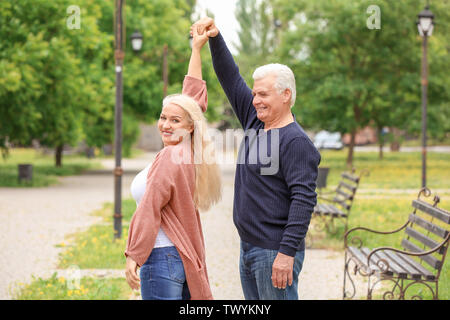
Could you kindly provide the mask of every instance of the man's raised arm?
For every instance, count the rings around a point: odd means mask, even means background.
[[[213,65],[215,71],[219,81],[235,113],[244,129],[249,128],[256,119],[256,112],[252,104],[253,98],[251,89],[249,88],[240,74],[237,66],[222,36],[214,23],[213,19],[206,17],[195,23],[191,28],[197,28],[197,33],[202,34],[206,31],[209,38],[209,42]]]

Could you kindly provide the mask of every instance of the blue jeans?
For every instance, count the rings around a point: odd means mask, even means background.
[[[190,296],[186,280],[183,264],[178,252],[174,246],[168,247],[154,248],[144,265],[140,268],[141,290],[141,295],[143,300],[185,300],[190,299]]]
[[[293,276],[293,282],[291,286],[287,285],[285,289],[279,289],[274,287],[271,279],[273,263],[278,253],[278,250],[263,249],[241,240],[240,259],[240,275],[244,296],[246,300],[298,300],[298,277],[302,268],[304,257],[304,250],[297,252],[294,259]]]

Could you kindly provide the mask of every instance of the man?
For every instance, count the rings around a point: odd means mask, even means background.
[[[207,32],[214,69],[224,91],[246,133],[241,144],[236,168],[233,219],[241,240],[240,269],[241,284],[246,299],[298,299],[298,277],[303,264],[305,247],[304,241],[316,200],[315,185],[320,159],[320,155],[311,141],[297,122],[291,110],[295,102],[296,91],[294,73],[286,66],[278,64],[271,64],[257,68],[253,75],[254,82],[253,90],[246,85],[213,19],[206,17],[195,23],[191,28],[196,28],[199,33]]]

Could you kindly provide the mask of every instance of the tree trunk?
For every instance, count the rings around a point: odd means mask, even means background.
[[[383,148],[384,144],[381,140],[379,143],[379,159],[383,159]]]
[[[383,159],[383,151],[385,136],[382,127],[377,127],[378,138],[379,148],[379,159]]]
[[[55,154],[55,166],[57,167],[61,167],[62,165],[62,159],[63,145],[60,145],[56,147]]]
[[[348,168],[351,169],[352,169],[353,165],[353,158],[354,148],[355,144],[356,130],[351,131],[351,135],[349,147],[347,159],[346,163]]]
[[[392,134],[392,141],[390,145],[390,150],[393,152],[398,152],[400,149],[400,130],[396,128],[393,127],[389,129]]]

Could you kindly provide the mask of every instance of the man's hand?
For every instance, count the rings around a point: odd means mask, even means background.
[[[202,36],[205,31],[206,31],[206,35],[209,37],[215,37],[218,35],[219,31],[215,25],[214,21],[212,18],[208,17],[204,17],[193,24],[191,28],[191,36],[192,34],[192,28],[197,28],[197,33]]]
[[[190,32],[193,39],[192,44],[192,48],[197,50],[201,50],[201,49],[206,42],[208,42],[208,37],[206,34],[206,33],[199,34],[198,32],[198,28],[192,27],[191,28],[191,32]]]
[[[279,289],[285,289],[287,284],[291,286],[293,282],[293,273],[294,257],[289,256],[279,252],[276,257],[273,264],[272,269],[272,282],[273,286]]]
[[[132,258],[128,256],[126,260],[126,269],[125,273],[127,282],[132,289],[136,290],[140,288],[140,279],[138,275],[137,274],[137,264]]]

